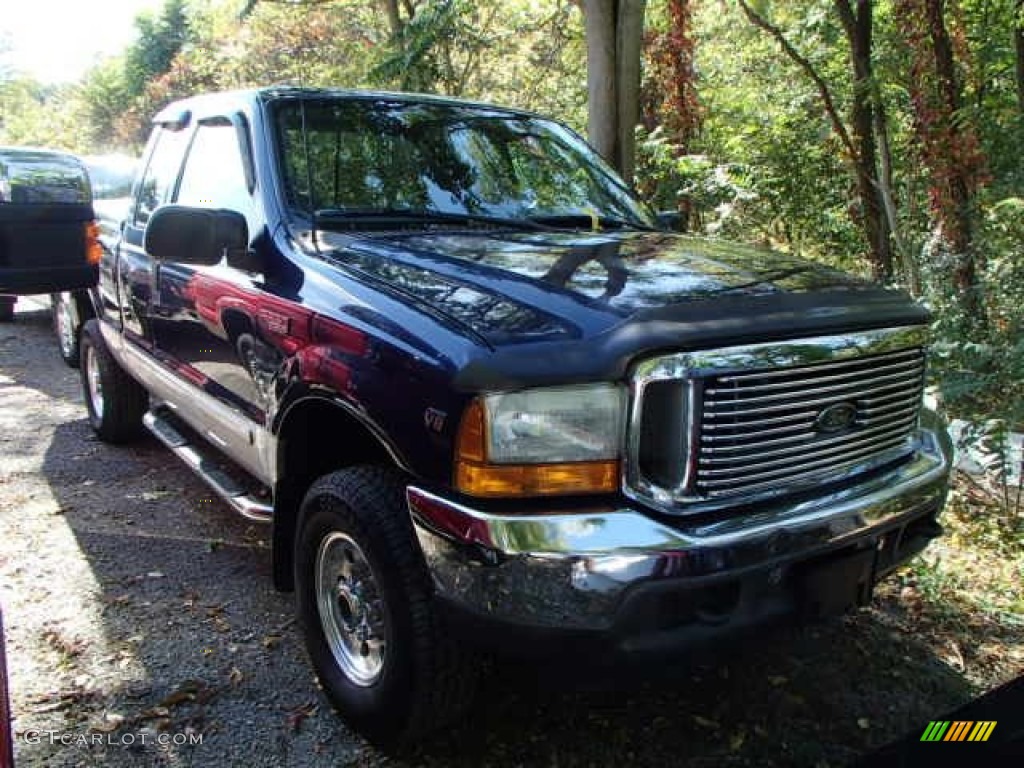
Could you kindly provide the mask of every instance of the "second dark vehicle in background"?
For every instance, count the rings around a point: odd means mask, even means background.
[[[99,246],[87,172],[81,161],[72,155],[54,150],[0,146],[0,321],[12,321],[16,297],[58,291],[84,290],[96,284]]]
[[[104,248],[110,249],[118,238],[121,225],[128,214],[131,202],[132,185],[138,168],[138,159],[125,155],[114,154],[110,155],[88,155],[81,158],[87,171],[92,193],[93,209],[98,230],[99,243]],[[94,316],[91,303],[85,290],[56,292],[51,294],[51,301],[54,329],[62,359],[71,367],[78,367],[80,354],[79,347],[81,328],[85,321]]]

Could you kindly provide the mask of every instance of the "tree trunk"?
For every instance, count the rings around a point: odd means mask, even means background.
[[[646,39],[644,47],[649,68],[641,96],[642,110],[641,121],[649,133],[659,126],[670,141],[677,157],[689,155],[700,132],[701,112],[697,89],[697,75],[695,63],[694,8],[699,0],[666,0],[668,21],[665,31],[657,33]],[[679,195],[676,207],[681,217],[680,231],[689,231],[698,215],[691,195]]]
[[[616,70],[616,0],[584,0],[584,15],[587,52],[588,109],[588,138],[594,149],[612,165],[616,164],[617,113],[618,103],[615,74]]]
[[[889,139],[888,120],[883,104],[875,88],[875,133],[877,138],[880,160],[879,191],[895,251],[894,260],[898,262],[904,286],[915,296],[921,295],[920,271],[902,236],[897,214],[897,209],[894,194],[891,144]]]
[[[872,0],[856,0],[857,10],[855,14],[849,0],[833,0],[849,42],[854,84],[849,131],[840,113],[827,83],[808,58],[800,53],[786,36],[783,30],[758,13],[746,0],[739,0],[740,6],[750,22],[773,37],[787,57],[803,70],[817,88],[826,114],[845,152],[856,183],[862,209],[859,224],[867,241],[870,265],[875,279],[889,280],[893,273],[893,258],[890,236],[895,226],[895,208],[891,194],[891,174],[888,163],[890,158],[881,104],[876,102],[871,59],[872,39]],[[884,155],[882,161],[884,177],[880,182],[878,142],[883,144]]]
[[[382,2],[388,21],[392,44],[398,45],[401,39],[404,27],[401,17],[399,7],[398,0],[382,0]]]
[[[635,132],[640,115],[641,58],[644,20],[646,0],[618,0],[616,35],[616,79],[617,119],[617,150],[616,167],[627,183],[632,183],[635,167]]]
[[[983,331],[988,324],[979,280],[979,256],[973,245],[972,219],[975,194],[983,181],[985,160],[974,125],[961,110],[962,86],[957,75],[956,50],[947,25],[944,0],[899,0],[895,9],[912,58],[910,92],[914,113],[914,131],[929,178],[929,194],[935,230],[934,242],[936,265],[947,270],[961,305],[967,332]]]
[[[959,163],[954,160],[954,173],[950,174],[947,182],[951,211],[943,237],[955,256],[954,282],[968,316],[977,321],[982,318],[982,305],[980,301],[976,262],[972,246],[972,224],[971,220],[972,186]],[[939,98],[951,123],[955,123],[960,107],[961,95],[956,70],[953,45],[946,25],[944,0],[925,0],[926,12],[934,50],[935,70]]]
[[[935,70],[939,98],[951,122],[956,120],[960,107],[961,96],[956,71],[953,46],[946,26],[944,0],[926,0],[925,6],[934,50]],[[962,262],[957,271],[956,280],[958,287],[963,291],[972,290],[976,284],[974,260],[969,253],[972,239],[970,211],[971,201],[971,186],[962,169],[956,168],[956,173],[951,174],[949,181],[949,192],[953,208],[952,221],[948,222],[945,236],[955,253],[963,255]]]
[[[853,95],[851,109],[851,127],[857,151],[855,159],[858,192],[862,207],[862,225],[869,244],[872,271],[875,279],[890,280],[894,271],[888,220],[885,215],[878,172],[879,162],[875,131],[876,126],[872,64],[872,0],[856,0],[856,13],[848,0],[835,0],[835,5],[848,40],[853,71]]]
[[[634,168],[635,144],[634,130],[639,118],[640,65],[643,24],[646,0],[583,0],[588,66],[588,133],[591,145],[616,168],[627,182],[631,182]]]

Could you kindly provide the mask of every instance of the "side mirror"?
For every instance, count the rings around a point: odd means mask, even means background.
[[[238,212],[224,209],[210,209],[171,205],[160,206],[153,212],[147,224],[144,240],[144,246],[147,253],[156,260],[211,266],[219,263],[226,254],[248,250],[248,231],[245,217]]]
[[[678,232],[684,231],[683,227],[684,223],[684,219],[681,213],[677,211],[661,211],[656,214],[656,218],[659,228],[665,231]]]

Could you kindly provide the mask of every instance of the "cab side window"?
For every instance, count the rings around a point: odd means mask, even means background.
[[[168,201],[171,194],[181,166],[181,161],[188,143],[190,132],[186,130],[172,130],[161,127],[155,141],[155,146],[139,187],[138,202],[135,212],[134,223],[137,227],[144,227],[152,213],[158,206]]]
[[[189,150],[176,199],[177,204],[198,207],[219,208],[233,210],[244,215],[248,225],[250,236],[254,235],[259,223],[258,206],[247,184],[243,155],[239,143],[238,132],[233,124],[226,121],[200,124]]]

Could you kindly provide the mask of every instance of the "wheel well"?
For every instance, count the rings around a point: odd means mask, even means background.
[[[364,425],[340,406],[325,399],[312,398],[296,404],[286,413],[284,422],[278,434],[277,455],[278,478],[275,488],[275,503],[273,541],[274,584],[278,589],[289,591],[293,589],[293,552],[298,510],[305,492],[316,479],[334,470],[353,465],[396,465],[395,460],[379,439]]]
[[[72,299],[75,303],[79,317],[79,327],[83,326],[86,321],[96,316],[95,311],[87,291],[76,291],[71,294]]]
[[[228,310],[223,313],[221,319],[222,325],[232,344],[234,344],[238,337],[245,332],[253,332],[253,325],[251,320],[245,313],[235,310]]]

